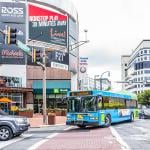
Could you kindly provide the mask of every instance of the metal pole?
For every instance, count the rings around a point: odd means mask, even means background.
[[[46,106],[46,60],[45,51],[45,47],[43,50],[43,67],[44,65],[43,70],[43,124],[47,124],[47,119]]]
[[[96,90],[96,74],[94,77],[94,90]]]
[[[102,78],[100,78],[100,90],[102,90]]]

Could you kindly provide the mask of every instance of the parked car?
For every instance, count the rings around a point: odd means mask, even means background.
[[[148,119],[149,118],[150,120],[150,106],[146,105],[148,106],[142,105],[140,110],[139,113],[139,118],[142,119]]]
[[[27,131],[30,125],[28,119],[25,117],[15,116],[6,114],[4,111],[0,110],[0,139],[1,141],[5,141],[10,139],[16,136],[22,135],[21,134],[25,131]]]

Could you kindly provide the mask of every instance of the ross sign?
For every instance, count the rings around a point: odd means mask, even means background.
[[[67,46],[67,34],[68,36],[67,27],[67,22],[68,18],[67,15],[62,14],[54,11],[55,10],[50,10],[50,8],[44,9],[46,8],[41,8],[37,6],[29,4],[28,6],[29,8],[29,38],[33,40],[36,40],[49,43],[65,46]],[[42,32],[42,36],[41,34]]]
[[[24,23],[25,21],[26,16],[26,12],[25,3],[20,3],[16,2],[18,3],[12,2],[0,2],[0,20],[1,22],[18,23]]]
[[[17,46],[23,50],[24,51],[28,53],[30,52],[30,48],[23,43],[21,41],[17,40]]]

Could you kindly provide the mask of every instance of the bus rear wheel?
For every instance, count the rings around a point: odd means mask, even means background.
[[[109,127],[111,124],[111,116],[110,115],[106,115],[105,120],[105,127]]]
[[[134,120],[134,115],[135,114],[131,113],[130,118],[130,122],[133,122]]]

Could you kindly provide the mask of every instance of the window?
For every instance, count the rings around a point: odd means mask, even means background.
[[[103,97],[103,105],[104,109],[108,109],[121,108],[125,108],[125,100],[123,99],[108,97]]]
[[[147,50],[144,50],[145,55],[147,52]]]
[[[145,55],[144,60],[147,60],[147,57]]]
[[[135,100],[126,100],[126,108],[136,108],[137,106],[137,101]]]

